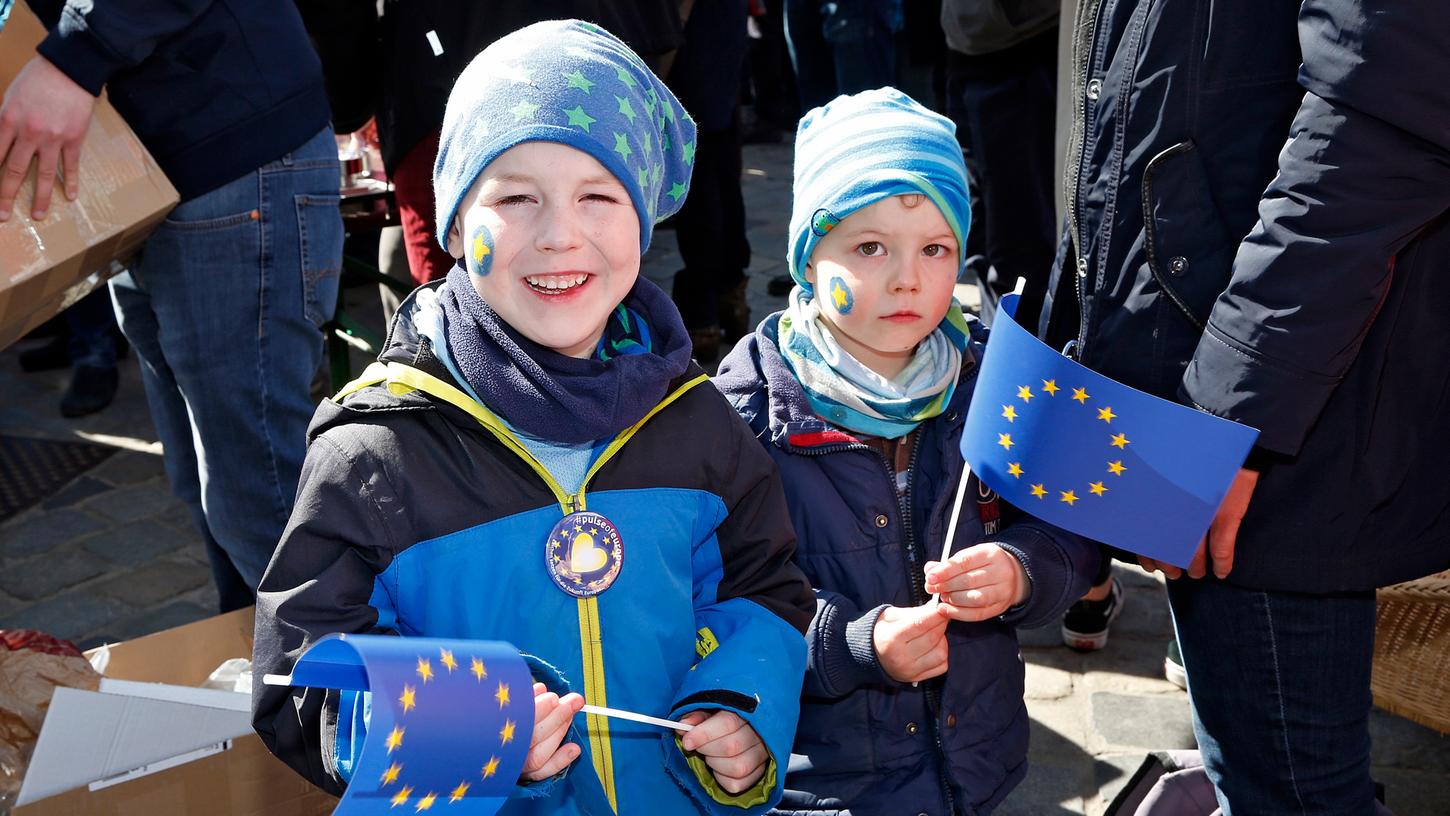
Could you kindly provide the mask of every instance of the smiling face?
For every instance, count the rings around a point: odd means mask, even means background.
[[[635,284],[640,266],[640,223],[626,188],[598,161],[580,150],[553,142],[525,142],[506,151],[487,166],[462,203],[449,233],[449,251],[454,257],[465,259],[474,288],[505,322],[532,341],[566,355],[583,358],[592,356],[609,316]]]
[[[959,267],[958,241],[938,208],[922,195],[890,196],[852,213],[823,236],[814,249],[804,275],[813,285],[822,316],[843,348],[864,365],[890,380],[908,364],[918,344],[938,326],[950,307]]]

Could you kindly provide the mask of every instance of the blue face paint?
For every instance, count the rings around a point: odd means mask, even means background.
[[[485,225],[478,225],[473,232],[467,248],[468,269],[472,274],[482,277],[489,275],[492,267],[494,246],[492,234]]]
[[[849,314],[853,308],[854,302],[853,294],[842,278],[836,277],[831,279],[829,286],[829,297],[836,312],[843,315]]]

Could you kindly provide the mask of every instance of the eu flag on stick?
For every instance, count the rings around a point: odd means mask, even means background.
[[[343,816],[414,813],[436,810],[463,816],[492,816],[512,792],[522,769],[534,723],[533,678],[525,662],[511,645],[503,642],[361,635],[329,635],[316,643],[297,661],[290,679],[292,685],[372,692],[371,715],[363,749],[349,788],[334,813]]]
[[[1003,297],[976,385],[961,442],[962,455],[981,480],[1009,502],[1052,524],[1113,546],[1186,568],[1227,490],[1258,435],[1257,430],[1143,393],[1095,372],[1052,350],[1012,320],[1017,295]]]

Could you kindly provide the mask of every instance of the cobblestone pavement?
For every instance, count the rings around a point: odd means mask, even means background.
[[[170,495],[134,359],[123,360],[120,394],[106,412],[79,420],[62,420],[56,410],[68,373],[21,374],[15,347],[0,353],[0,434],[111,444],[122,449],[42,502],[0,525],[0,626],[42,629],[87,645],[130,638],[204,617],[217,605],[203,546],[185,508]],[[1162,659],[1171,628],[1160,581],[1134,568],[1120,568],[1128,602],[1105,651],[1085,656],[1060,647],[1055,626],[1023,633],[1028,705],[1032,720],[1031,771],[998,812],[1012,816],[1099,815],[1149,750],[1193,746],[1186,694],[1162,679]],[[1375,770],[1399,816],[1442,816],[1450,812],[1450,741],[1405,720],[1377,712],[1373,722]],[[752,252],[749,300],[755,321],[784,304],[765,290],[770,277],[781,274],[789,212],[791,155],[789,145],[747,146],[743,184]],[[672,232],[660,231],[644,263],[645,274],[666,286],[681,264]],[[345,290],[348,312],[380,330],[375,291],[369,286]],[[963,302],[974,308],[976,291],[958,287]],[[354,371],[366,362],[354,355]]]

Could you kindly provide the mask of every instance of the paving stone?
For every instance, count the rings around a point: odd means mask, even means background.
[[[1164,696],[1135,696],[1096,691],[1091,696],[1092,719],[1095,732],[1107,745],[1142,748],[1148,750],[1194,748],[1196,744],[1193,734],[1187,697],[1177,699]]]
[[[1064,767],[1083,766],[1085,773],[1091,757],[1087,750],[1090,715],[1085,699],[1080,696],[1076,699],[1050,700],[1028,700],[1026,703],[1030,719],[1030,744],[1029,755],[1033,761]]]
[[[173,497],[172,501],[165,511],[158,516],[157,520],[184,533],[196,533],[196,526],[190,509],[185,503]]]
[[[1386,805],[1398,816],[1443,816],[1450,813],[1450,782],[1443,773],[1393,768],[1373,768],[1374,778],[1385,786]]]
[[[1372,761],[1375,765],[1435,772],[1440,774],[1450,788],[1450,738],[1422,725],[1379,709],[1371,711],[1370,728],[1372,743]]]
[[[1071,695],[1074,687],[1073,673],[1081,670],[1082,656],[1065,649],[1029,649],[1022,652],[1026,670],[1025,697],[1032,700],[1047,700],[1064,698]]]
[[[0,573],[0,589],[15,597],[25,601],[38,601],[104,573],[109,565],[82,549],[78,545],[70,544],[60,551],[39,556],[9,566]]]
[[[145,482],[118,488],[90,500],[86,505],[87,510],[117,522],[125,523],[160,515],[167,510],[174,500],[165,479],[153,479]]]
[[[1096,801],[1089,801],[1087,811],[1091,815],[1103,812],[1121,790],[1130,780],[1147,755],[1146,751],[1124,753],[1110,753],[1095,757],[1093,765],[1095,783],[1098,791]]]
[[[98,519],[80,510],[67,508],[48,511],[34,510],[0,529],[0,557],[11,558],[23,558],[46,552],[62,544],[103,529],[106,525]]]
[[[1123,611],[1112,625],[1110,632],[1112,639],[1146,639],[1165,643],[1174,636],[1171,614],[1163,587],[1154,585],[1150,588],[1125,588]]]
[[[72,591],[45,600],[21,610],[9,618],[7,625],[17,628],[36,629],[64,639],[75,640],[104,627],[116,620],[132,614],[133,610],[114,599],[102,597],[83,591]]]
[[[1030,762],[1026,777],[993,812],[995,816],[1069,816],[1083,813],[1083,796],[1073,792],[1088,789],[1092,782],[1089,763],[1085,758],[1080,767],[1066,767],[1047,765]]]
[[[1186,693],[1165,680],[1163,665],[1168,638],[1156,640],[1110,639],[1106,649],[1084,655],[1081,685],[1091,691],[1107,691],[1132,694],[1167,695],[1186,699]]]
[[[115,527],[88,538],[83,542],[86,549],[116,564],[134,567],[148,562],[156,557],[176,549],[182,544],[183,538],[177,531],[150,520],[144,520]]]
[[[206,608],[190,602],[178,601],[159,608],[145,611],[111,623],[105,627],[107,632],[113,632],[119,640],[131,640],[139,637],[197,621],[215,615],[214,608]]]
[[[73,481],[60,491],[50,497],[41,504],[42,510],[51,510],[72,505],[103,492],[111,489],[111,485],[87,475],[83,475]]]
[[[117,575],[97,584],[93,589],[95,593],[112,597],[139,608],[151,607],[206,584],[211,578],[210,569],[191,560],[155,560],[134,570]]]
[[[0,628],[5,628],[7,624],[5,623],[11,615],[15,613],[25,605],[25,603],[0,590]]]
[[[121,451],[91,471],[90,475],[107,483],[118,486],[136,484],[160,476],[164,476],[164,462],[161,456],[133,451]]]

